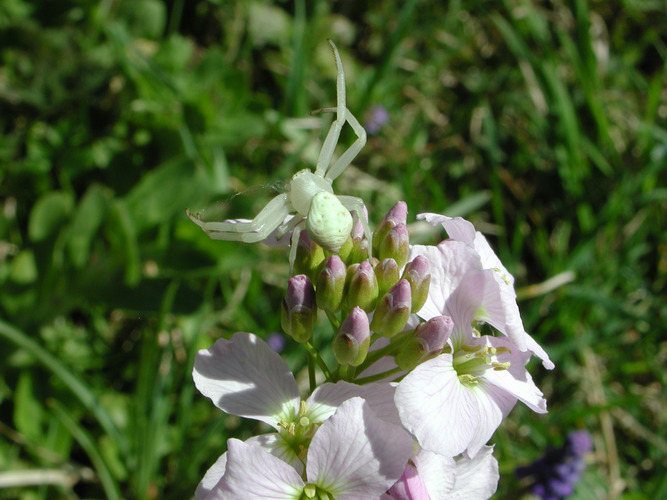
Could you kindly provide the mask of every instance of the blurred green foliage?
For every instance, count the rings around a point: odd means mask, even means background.
[[[265,336],[280,329],[278,307],[288,275],[285,250],[210,240],[184,216],[185,208],[206,209],[206,218],[252,217],[296,170],[313,165],[328,121],[308,111],[333,104],[335,67],[325,38],[337,41],[347,74],[348,106],[360,118],[376,103],[388,109],[390,121],[336,183],[336,192],[364,197],[374,222],[398,199],[406,199],[412,215],[424,211],[466,216],[488,234],[519,282],[526,327],[549,351],[558,368],[547,374],[536,364],[531,369],[549,399],[551,414],[537,418],[519,406],[494,438],[503,476],[498,498],[516,498],[522,487],[511,477],[514,467],[536,458],[548,444],[559,444],[573,427],[592,431],[596,449],[575,498],[667,498],[665,404],[667,239],[665,235],[667,148],[667,13],[661,0],[634,0],[382,2],[168,0],[2,0],[0,10],[0,435],[0,498],[189,498],[207,467],[223,452],[226,438],[248,436],[260,427],[223,416],[195,391],[190,375],[195,352],[220,337],[241,329]],[[573,282],[555,289],[538,285],[555,275],[569,280]],[[298,351],[289,346],[285,355],[295,371],[303,367]],[[412,241],[437,241],[415,224]]]

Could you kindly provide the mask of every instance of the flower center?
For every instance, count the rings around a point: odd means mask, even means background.
[[[510,362],[501,362],[497,361],[497,356],[511,351],[506,347],[491,347],[479,345],[462,345],[455,353],[453,359],[453,366],[457,373],[460,382],[465,386],[470,388],[478,383],[478,377],[482,376],[485,371],[489,369],[497,370],[504,370],[510,368]]]

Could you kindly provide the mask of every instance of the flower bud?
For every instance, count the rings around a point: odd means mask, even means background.
[[[304,274],[313,278],[318,268],[325,258],[323,248],[312,240],[306,231],[300,231],[299,238],[294,265],[295,274]]]
[[[423,362],[436,356],[441,353],[452,332],[454,324],[451,318],[447,316],[437,316],[425,322],[421,323],[416,329],[397,355],[395,359],[398,366],[403,370],[410,371]]]
[[[406,264],[409,252],[409,237],[406,225],[401,223],[392,228],[380,242],[376,256],[381,260],[388,258],[393,258],[401,269]]]
[[[304,343],[311,339],[317,315],[317,308],[315,302],[315,291],[311,282],[307,276],[302,274],[293,277],[289,279],[286,295],[282,303],[281,324],[286,334],[290,336],[296,341],[300,343]]]
[[[375,271],[379,287],[379,295],[382,296],[393,286],[397,283],[400,277],[399,268],[395,260],[391,258],[383,259],[375,268]]]
[[[375,311],[371,324],[371,329],[375,332],[387,337],[391,337],[402,330],[405,326],[410,315],[411,295],[411,291],[409,283],[405,280],[401,280],[389,290],[379,302]]]
[[[379,290],[377,279],[374,271],[369,261],[365,260],[358,264],[354,264],[348,268],[349,283],[347,289],[347,305],[349,309],[358,306],[366,312],[372,311],[377,301]]]
[[[412,294],[412,299],[411,312],[416,313],[422,308],[427,298],[431,280],[428,261],[424,256],[419,255],[406,265],[401,279],[405,279],[410,283]]]
[[[347,270],[345,265],[338,255],[332,255],[325,260],[324,267],[317,277],[316,286],[316,301],[319,308],[331,313],[337,312],[341,308],[344,293]]]
[[[352,238],[352,248],[349,254],[348,258],[346,262],[351,263],[358,263],[368,259],[369,254],[368,250],[369,244],[368,240],[365,238]]]
[[[377,255],[380,245],[382,241],[389,231],[399,224],[407,224],[407,204],[403,201],[398,201],[378,224],[376,230],[373,235],[373,243],[372,241],[374,255]]]
[[[354,307],[350,313],[340,326],[339,332],[334,339],[333,344],[333,351],[338,362],[342,365],[348,365],[357,366],[361,364],[366,357],[370,343],[370,333],[368,317],[364,311],[359,307]]]

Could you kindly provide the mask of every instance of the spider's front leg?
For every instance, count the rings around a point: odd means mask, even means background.
[[[329,40],[334,52],[337,69],[337,103],[336,107],[317,110],[312,113],[327,112],[336,112],[336,119],[332,124],[320,152],[316,166],[315,174],[330,181],[338,177],[357,155],[366,143],[366,132],[358,121],[346,107],[345,76],[340,56],[334,43]],[[329,166],[343,126],[346,120],[350,125],[357,136],[355,141],[330,168]]]
[[[267,203],[267,204],[252,221],[246,222],[205,222],[200,219],[198,215],[194,215],[187,211],[185,212],[191,220],[206,232],[211,239],[218,240],[253,242],[261,241],[267,238],[271,232],[280,226],[285,218],[290,212],[290,207],[287,201],[287,194],[280,194]]]

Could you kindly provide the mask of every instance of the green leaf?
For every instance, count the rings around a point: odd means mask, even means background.
[[[197,176],[195,168],[192,164],[181,159],[176,159],[165,163],[157,169],[147,174],[126,197],[126,205],[130,216],[137,233],[167,221],[178,213],[184,212],[187,207],[196,200],[203,186],[202,179]]]
[[[88,260],[92,241],[105,217],[107,209],[107,199],[101,187],[97,186],[91,186],[86,193],[80,202],[75,213],[69,228],[69,233],[67,241],[67,249],[71,260],[75,267],[82,268]]]
[[[24,371],[20,374],[14,397],[14,413],[13,418],[16,429],[23,434],[31,439],[38,441],[42,439],[42,425],[44,413],[43,407],[35,397],[34,384],[31,371]]]
[[[63,226],[69,218],[74,205],[73,197],[68,193],[60,191],[55,191],[46,194],[39,199],[31,211],[28,229],[28,233],[31,240],[37,242],[42,241],[51,236]]]
[[[23,250],[11,261],[10,266],[9,276],[12,281],[19,284],[28,284],[33,283],[37,280],[38,272],[33,250]]]

